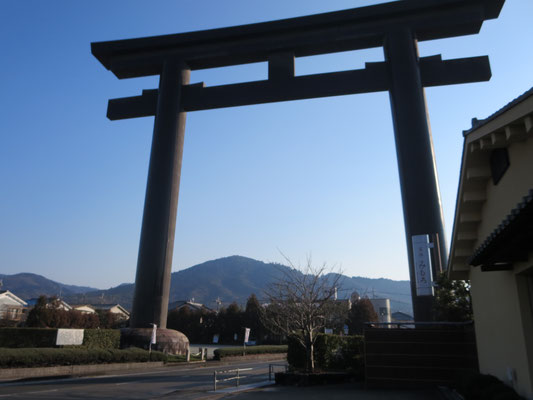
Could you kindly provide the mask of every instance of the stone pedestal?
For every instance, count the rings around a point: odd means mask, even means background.
[[[189,339],[182,333],[175,330],[163,328],[158,328],[156,335],[156,344],[152,345],[152,350],[159,351],[170,354],[181,355],[186,355],[189,344]],[[152,328],[125,328],[121,330],[121,348],[132,347],[138,347],[148,350],[152,333]]]

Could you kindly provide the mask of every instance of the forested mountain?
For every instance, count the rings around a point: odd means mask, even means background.
[[[197,302],[202,303],[211,308],[216,308],[215,299],[220,298],[224,306],[234,301],[243,305],[252,292],[261,300],[263,296],[263,291],[269,283],[281,276],[283,269],[289,268],[280,264],[267,263],[241,256],[231,256],[210,261],[176,272],[172,273],[171,281],[170,302],[193,299]],[[349,277],[345,276],[342,280],[342,286],[338,289],[339,298],[349,298],[352,292],[356,291],[363,296],[391,299],[391,307],[393,311],[400,311],[411,313],[411,303],[409,281],[395,281],[387,279],[375,279],[359,277]],[[107,290],[93,290],[89,288],[85,291],[80,290],[67,292],[69,286],[50,281],[45,278],[35,275],[49,282],[53,282],[55,287],[43,286],[40,294],[58,295],[57,285],[62,285],[63,297],[66,301],[73,304],[88,303],[119,303],[127,308],[131,308],[134,284],[123,284]],[[26,291],[19,287],[11,289],[7,284],[7,275],[4,279],[4,289],[8,289],[23,298],[36,297],[36,292],[32,292],[31,296],[25,296]],[[17,274],[21,275],[34,275],[32,274]]]
[[[17,274],[11,275],[0,274],[0,278],[2,281],[2,285],[1,290],[9,290],[19,297],[25,300],[38,297],[39,295],[44,294],[48,296],[61,296],[63,297],[79,293],[84,293],[97,290],[99,290],[94,288],[82,286],[69,285],[54,281],[37,274],[27,273],[21,273]]]

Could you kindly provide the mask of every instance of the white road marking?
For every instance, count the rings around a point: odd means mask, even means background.
[[[0,396],[1,397],[6,397],[22,395],[35,394],[52,392],[56,392],[59,390],[57,389],[54,389],[50,390],[46,390],[30,392],[16,393],[1,395]]]

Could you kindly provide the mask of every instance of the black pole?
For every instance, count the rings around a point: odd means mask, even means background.
[[[166,62],[162,68],[152,144],[139,251],[132,312],[130,326],[134,328],[149,328],[153,322],[160,328],[166,328],[175,229],[184,138],[186,114],[180,110],[182,86],[189,83],[190,71],[178,62]]]
[[[415,321],[433,321],[433,296],[417,296],[415,271],[412,240],[413,235],[437,235],[440,249],[440,265],[435,269],[439,270],[446,265],[446,251],[442,211],[433,146],[424,91],[421,81],[416,40],[408,29],[388,34],[385,40],[385,55],[388,67],[391,103],[402,197],[405,228],[413,304],[413,309]]]

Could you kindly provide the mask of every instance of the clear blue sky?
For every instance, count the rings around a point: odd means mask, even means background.
[[[90,42],[173,33],[257,22],[369,5],[378,1],[318,0],[236,0],[82,1],[2,0],[0,7],[1,88],[0,95],[0,273],[34,272],[65,283],[105,288],[134,280],[153,123],[153,117],[113,122],[106,119],[107,99],[132,95],[157,86],[156,77],[119,81],[90,54]],[[282,261],[279,249],[296,262],[312,252],[313,260],[339,266],[348,275],[408,279],[403,220],[389,99],[387,92],[188,113],[173,267],[174,272],[214,258],[237,254],[267,261]],[[462,144],[462,130],[470,127],[471,117],[484,118],[533,85],[533,54],[531,50],[533,3],[529,0],[507,0],[499,19],[486,22],[479,35],[421,43],[421,56],[441,53],[445,59],[489,54],[494,75],[490,82],[427,89],[426,93],[435,147],[448,238],[452,228]],[[296,60],[297,74],[360,68],[367,61],[383,61],[382,49]],[[193,72],[191,82],[205,81],[208,85],[266,78],[266,64]]]

